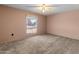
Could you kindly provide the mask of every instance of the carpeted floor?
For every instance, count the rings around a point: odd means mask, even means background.
[[[31,37],[30,38],[19,41],[9,43],[1,44],[0,45],[0,53],[3,54],[3,53],[6,54],[75,54],[73,53],[78,54],[79,52],[79,40],[71,39],[63,37],[61,37],[53,35],[39,35]]]

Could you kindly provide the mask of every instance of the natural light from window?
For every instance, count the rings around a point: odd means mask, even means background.
[[[26,33],[37,33],[37,22],[38,18],[35,16],[27,16],[26,19]]]

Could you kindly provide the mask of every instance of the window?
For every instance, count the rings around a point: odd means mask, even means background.
[[[26,29],[27,27],[26,32],[27,33],[37,33],[37,17],[35,16],[27,16],[26,19]]]

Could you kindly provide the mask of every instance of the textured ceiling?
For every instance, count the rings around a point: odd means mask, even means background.
[[[36,7],[41,5],[33,4],[6,4],[6,6],[7,6],[20,9],[25,10],[32,11],[30,12],[38,13],[44,15],[49,15],[63,12],[68,11],[75,10],[79,10],[79,4],[53,4],[47,5],[52,7],[47,7],[47,10],[43,13],[41,9],[39,8],[41,7]],[[31,8],[31,6],[32,6],[32,7]]]

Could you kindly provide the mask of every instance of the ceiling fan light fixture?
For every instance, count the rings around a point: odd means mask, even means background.
[[[44,3],[42,6],[42,12],[44,13],[46,10],[46,5]]]
[[[44,13],[45,11],[43,8],[42,12]]]

